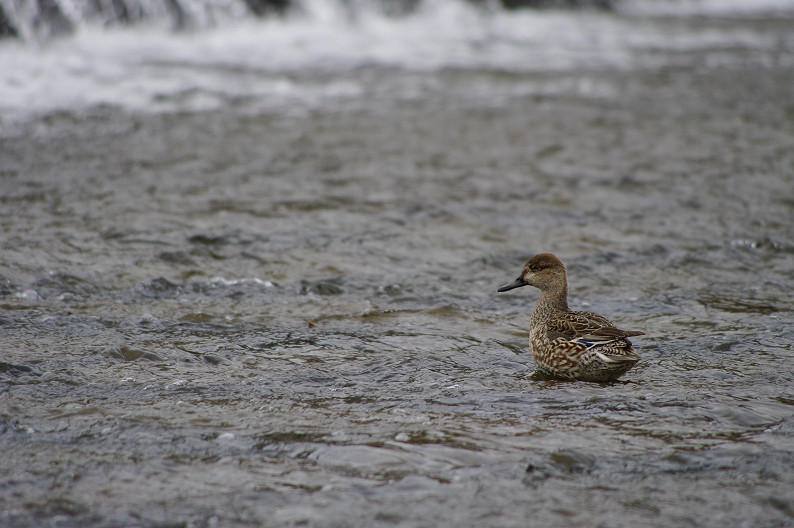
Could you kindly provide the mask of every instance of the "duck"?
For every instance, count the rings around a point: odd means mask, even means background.
[[[505,292],[524,286],[532,286],[540,290],[541,295],[530,316],[529,341],[532,358],[542,372],[554,378],[601,383],[606,383],[614,381],[631,369],[640,359],[628,338],[645,334],[640,331],[620,329],[602,315],[587,311],[572,311],[568,304],[568,282],[566,268],[558,257],[550,253],[543,253],[534,256],[527,261],[520,276],[514,282],[498,288],[497,292]]]

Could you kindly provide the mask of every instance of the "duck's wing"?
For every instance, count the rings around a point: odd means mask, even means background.
[[[639,331],[627,331],[616,328],[611,322],[601,315],[591,312],[568,312],[547,322],[547,332],[550,339],[562,337],[568,340],[588,341],[594,343],[602,343],[637,335],[645,334]]]

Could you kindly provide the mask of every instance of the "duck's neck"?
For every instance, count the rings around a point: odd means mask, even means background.
[[[553,317],[557,313],[570,311],[567,300],[568,294],[568,288],[566,283],[556,288],[542,291],[541,295],[533,311],[532,317],[538,319],[545,319]]]

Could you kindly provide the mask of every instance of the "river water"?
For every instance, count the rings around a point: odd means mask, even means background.
[[[101,30],[90,25],[49,45],[0,41],[0,244],[0,525],[10,527],[254,526],[399,527],[781,527],[794,525],[794,6],[789,3],[693,2],[633,2],[615,12],[489,11],[444,0],[397,19],[364,10],[351,20],[336,3],[282,19],[231,21],[209,29],[176,34],[150,25]],[[536,372],[528,352],[527,326],[537,291],[495,292],[517,276],[526,257],[552,251],[568,265],[572,308],[600,311],[621,327],[647,332],[633,341],[643,360],[615,384],[551,381]]]

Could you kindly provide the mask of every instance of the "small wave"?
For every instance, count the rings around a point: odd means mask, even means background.
[[[163,277],[159,277],[148,281],[141,282],[136,285],[135,290],[138,294],[148,298],[156,298],[161,299],[174,298],[184,295],[204,295],[227,291],[234,293],[241,293],[254,290],[262,291],[271,289],[277,286],[274,282],[257,278],[228,279],[221,277],[215,277],[208,279],[196,279],[186,283],[177,283]]]

